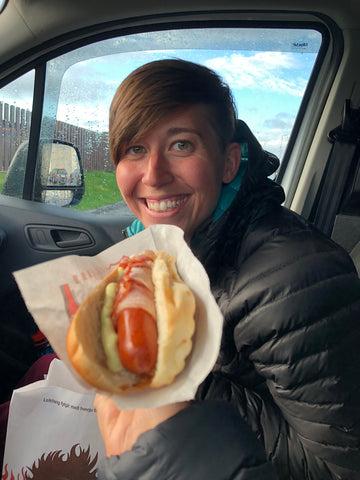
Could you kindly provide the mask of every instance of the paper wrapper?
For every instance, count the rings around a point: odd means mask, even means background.
[[[183,231],[177,227],[166,225],[153,225],[142,232],[111,247],[94,257],[71,255],[37,265],[14,273],[18,285],[28,309],[40,329],[47,338],[57,354],[77,380],[80,391],[84,387],[93,392],[97,390],[82,379],[73,368],[66,351],[66,334],[72,315],[91,290],[113,269],[117,266],[122,256],[140,253],[147,248],[154,251],[163,250],[176,256],[179,274],[191,289],[196,299],[196,327],[191,355],[187,358],[185,369],[179,374],[171,385],[156,389],[150,388],[111,395],[105,392],[120,409],[150,408],[171,403],[193,399],[198,387],[210,372],[217,358],[220,346],[223,322],[222,315],[210,290],[209,279],[202,265],[194,256],[183,238]],[[74,383],[72,378],[69,384],[74,391]]]

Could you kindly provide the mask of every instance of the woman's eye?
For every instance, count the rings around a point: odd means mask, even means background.
[[[173,145],[176,150],[181,151],[186,151],[192,148],[190,142],[186,141],[178,141],[173,144]]]
[[[132,146],[128,148],[127,147],[126,153],[132,155],[137,155],[141,154],[145,152],[145,148],[144,147],[139,145],[134,145],[136,146]]]

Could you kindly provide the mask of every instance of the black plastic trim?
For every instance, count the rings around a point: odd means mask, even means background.
[[[28,152],[25,173],[23,192],[23,198],[27,200],[33,200],[37,156],[42,118],[44,94],[46,77],[46,64],[42,64],[36,69],[35,76],[33,104],[32,110]]]

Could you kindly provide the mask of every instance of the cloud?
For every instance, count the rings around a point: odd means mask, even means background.
[[[35,75],[35,71],[31,69],[31,71],[19,77],[14,81],[5,86],[1,90],[1,101],[5,103],[19,107],[24,109],[31,110],[32,106],[34,83]]]
[[[106,79],[102,80],[99,75],[90,71],[87,77],[78,73],[64,78],[61,87],[60,103],[70,103],[74,105],[81,105],[85,103],[100,101],[110,103],[111,99],[115,92],[116,86]]]
[[[247,55],[236,53],[223,57],[214,58],[207,61],[207,66],[220,72],[224,79],[229,84],[232,89],[239,89],[248,88],[285,93],[289,95],[302,97],[307,83],[307,79],[303,77],[299,71],[299,66],[295,55],[291,53],[275,52],[257,52],[251,55]]]
[[[280,112],[274,117],[269,119],[265,119],[263,123],[266,128],[272,129],[291,130],[295,120],[294,115],[292,115],[286,112]]]
[[[88,102],[81,104],[59,104],[58,108],[57,117],[58,119],[73,125],[102,132],[106,132],[108,129],[108,124],[109,106],[107,103],[95,104],[88,101]]]
[[[281,160],[289,140],[292,128],[295,120],[295,116],[286,112],[280,112],[273,117],[265,120],[257,125],[256,129],[258,130],[256,133],[257,138],[265,150],[267,150],[278,156]]]

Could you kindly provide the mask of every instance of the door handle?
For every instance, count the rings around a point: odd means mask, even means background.
[[[45,251],[57,251],[65,249],[75,249],[84,247],[88,247],[95,244],[93,237],[85,230],[69,227],[63,227],[52,225],[29,225],[25,227],[26,236],[34,249]]]
[[[92,241],[88,233],[82,231],[62,229],[60,230],[52,230],[51,234],[56,245],[60,248],[73,248],[91,245]]]

